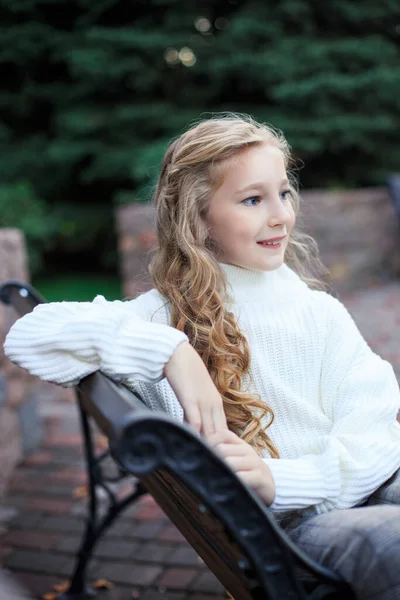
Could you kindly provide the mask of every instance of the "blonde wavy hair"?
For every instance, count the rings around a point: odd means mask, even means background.
[[[300,201],[294,176],[289,169],[291,162],[290,147],[282,134],[271,127],[257,122],[247,115],[225,114],[197,123],[170,144],[165,154],[154,196],[158,245],[149,267],[155,288],[170,302],[170,325],[186,333],[190,342],[202,359],[216,387],[221,395],[229,428],[261,453],[266,449],[272,457],[279,457],[278,451],[266,432],[274,417],[272,410],[258,394],[250,392],[250,351],[248,343],[233,314],[225,309],[226,279],[210,243],[206,218],[209,198],[222,182],[226,161],[244,148],[265,144],[279,148],[283,155],[290,182],[292,202],[296,217],[296,224],[291,233],[284,261],[292,268],[312,287],[323,287],[323,283],[312,274],[314,267],[321,268],[315,241],[309,236],[299,231],[297,225]],[[249,378],[247,389],[242,389],[245,375]]]

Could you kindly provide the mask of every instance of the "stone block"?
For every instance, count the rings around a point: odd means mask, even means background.
[[[14,468],[18,463],[22,456],[20,436],[18,426],[14,430],[16,435],[8,435],[6,439],[0,438],[0,500],[3,498],[6,492],[9,478]],[[5,407],[0,408],[0,423],[3,418]],[[14,417],[16,416],[14,412]]]
[[[116,214],[116,218],[117,230],[121,236],[125,235],[137,237],[143,234],[143,232],[154,231],[156,226],[155,215],[155,210],[153,204],[136,204],[132,204],[124,205],[119,207]]]
[[[25,382],[23,377],[14,377],[16,376],[8,378],[7,404],[17,409],[26,399],[27,391]]]
[[[7,402],[7,380],[4,374],[5,373],[0,373],[0,407]]]
[[[99,571],[102,578],[110,580],[116,584],[142,586],[144,587],[152,585],[162,572],[162,567],[144,564],[134,564],[130,561],[124,562],[120,561],[112,563],[108,561],[104,562],[100,562],[101,567]]]
[[[23,449],[31,449],[38,438],[39,426],[39,414],[35,411],[36,407],[33,403],[29,404],[29,393],[36,381],[23,370],[12,364],[4,355],[3,343],[6,335],[12,325],[18,317],[12,307],[0,304],[0,464],[0,498],[5,492],[8,478],[14,467],[21,458]],[[0,229],[0,284],[8,280],[16,280],[29,283],[27,252],[23,233],[15,229]],[[22,440],[21,431],[26,438]],[[24,408],[26,401],[28,405]]]
[[[54,576],[68,576],[72,572],[73,564],[73,558],[62,555],[52,552],[41,552],[30,550],[20,550],[18,549],[6,558],[4,566],[11,570],[25,570],[28,564],[30,572],[44,573],[48,573]]]
[[[18,418],[16,412],[11,408],[7,406],[2,406],[0,409],[0,449],[3,449],[6,444],[10,438],[14,437],[18,434],[19,430]]]
[[[24,371],[19,367],[10,361],[9,361],[6,357],[2,366],[3,371],[7,378],[18,377],[22,377],[24,373]]]
[[[153,205],[133,204],[119,207],[116,214],[116,219],[119,243],[120,265],[123,282],[123,293],[125,297],[131,298],[152,288],[152,283],[148,268],[152,256],[157,244],[155,224],[155,211]]]
[[[20,230],[14,229],[1,229],[0,242],[0,282],[10,279],[17,279],[25,282],[29,280],[28,271],[28,262],[24,235]]]
[[[215,593],[223,593],[223,587],[219,581],[214,574],[210,571],[206,571],[201,573],[199,577],[190,585],[190,589],[195,590],[198,592]]]
[[[20,432],[23,454],[31,451],[38,446],[43,437],[43,424],[40,416],[37,398],[33,394],[29,394],[29,398],[27,402],[20,404],[18,409],[18,413]]]
[[[195,569],[181,568],[169,568],[164,571],[161,578],[158,582],[159,586],[168,588],[177,589],[186,589],[194,580],[198,574],[198,571]]]
[[[388,276],[388,272],[396,273],[396,259],[399,255],[399,233],[398,224],[394,208],[387,189],[383,188],[367,188],[367,189],[330,192],[323,190],[304,191],[302,195],[303,203],[303,229],[317,240],[323,262],[331,271],[330,281],[335,291],[350,291],[367,287],[375,282]]]

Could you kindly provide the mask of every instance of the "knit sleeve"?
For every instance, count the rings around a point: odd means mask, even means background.
[[[324,304],[327,309],[327,328],[325,352],[320,380],[320,400],[324,411],[332,423],[330,434],[317,436],[310,454],[293,459],[264,459],[270,468],[275,482],[276,495],[271,510],[283,511],[317,505],[317,512],[337,508],[342,509],[361,504],[400,467],[400,426],[396,419],[400,404],[399,387],[391,365],[373,353],[361,335],[349,313],[339,301],[324,293]]]
[[[99,370],[117,381],[130,377],[144,382],[155,383],[163,378],[163,369],[179,343],[188,339],[184,333],[170,326],[144,320],[135,314],[135,300],[127,302],[117,301],[110,302],[99,296],[92,302],[67,302],[40,304],[32,312],[17,320],[8,333],[4,346],[5,355],[13,362],[39,378],[68,387],[77,384],[83,377]]]

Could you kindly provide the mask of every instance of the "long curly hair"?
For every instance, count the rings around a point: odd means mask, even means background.
[[[206,219],[209,198],[221,182],[227,160],[244,148],[265,144],[279,148],[283,155],[291,186],[291,199],[296,217],[296,224],[292,230],[285,255],[285,262],[292,268],[312,287],[323,287],[323,283],[312,274],[323,267],[319,261],[316,243],[311,237],[299,231],[297,225],[300,203],[295,177],[290,169],[291,163],[290,147],[282,134],[271,127],[257,122],[247,115],[225,114],[197,123],[170,144],[165,154],[154,196],[158,245],[149,267],[154,286],[170,302],[170,325],[186,333],[191,344],[199,354],[223,400],[228,427],[261,453],[267,449],[271,457],[279,457],[278,451],[266,432],[274,417],[272,410],[257,393],[250,393],[250,351],[248,343],[233,314],[225,308],[226,280],[210,243]],[[242,389],[246,374],[249,380],[246,389]]]

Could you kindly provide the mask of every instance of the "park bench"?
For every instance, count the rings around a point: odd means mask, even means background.
[[[165,513],[235,600],[352,600],[354,596],[348,585],[339,576],[312,560],[299,550],[277,523],[274,517],[251,489],[243,484],[223,459],[189,427],[174,420],[164,413],[151,411],[144,405],[139,396],[120,384],[115,383],[99,371],[81,380],[76,390],[81,421],[88,477],[89,501],[86,525],[69,590],[61,595],[62,600],[82,600],[89,597],[94,591],[86,587],[86,568],[96,542],[123,510],[145,493],[150,493]],[[31,286],[17,282],[7,282],[0,287],[0,298],[5,304],[12,305],[19,315],[24,315],[44,300]],[[118,474],[112,481],[118,481],[128,476],[135,476],[134,490],[122,499],[118,499],[109,485],[110,479],[103,468],[104,461],[111,458],[118,467]],[[108,439],[110,449],[96,457],[93,440],[93,422]],[[107,512],[100,518],[96,489],[98,485],[108,492],[109,504]]]

